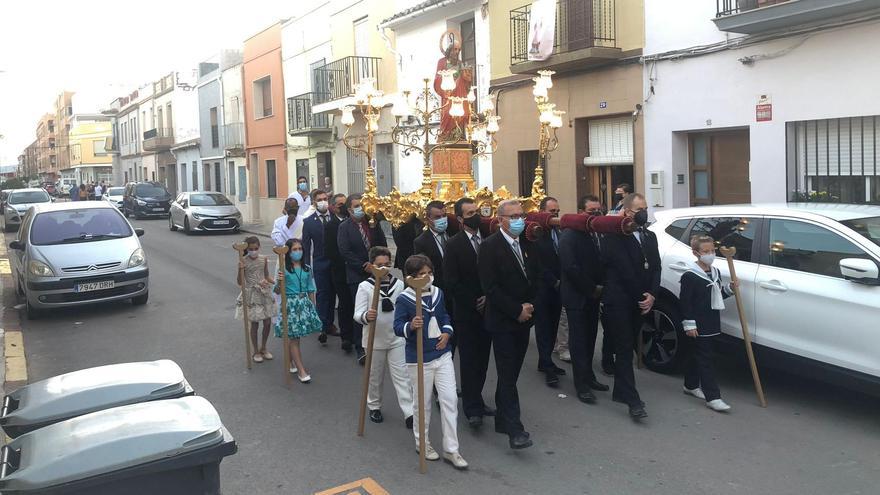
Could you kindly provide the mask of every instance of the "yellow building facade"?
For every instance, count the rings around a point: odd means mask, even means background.
[[[71,127],[69,133],[69,163],[78,184],[93,181],[97,183],[104,181],[107,185],[112,179],[112,155],[107,152],[109,141],[112,137],[112,129],[109,117],[98,115],[74,115],[71,120]]]

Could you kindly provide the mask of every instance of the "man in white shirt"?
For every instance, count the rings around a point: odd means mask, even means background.
[[[291,197],[286,200],[283,210],[283,214],[274,221],[271,237],[276,247],[284,245],[288,239],[296,238],[297,232],[301,232],[302,224],[302,219],[298,215],[300,207],[297,199]]]

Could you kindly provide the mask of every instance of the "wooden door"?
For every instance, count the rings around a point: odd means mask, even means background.
[[[712,187],[712,204],[747,204],[751,202],[749,171],[750,150],[749,145],[749,129],[726,131],[712,135],[711,154],[712,171],[711,175]]]

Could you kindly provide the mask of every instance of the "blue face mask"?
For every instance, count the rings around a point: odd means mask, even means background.
[[[298,185],[298,189],[301,191],[307,191],[308,187],[307,183],[299,183]]]
[[[352,209],[352,215],[355,219],[359,219],[363,218],[364,214],[363,208],[359,206]]]
[[[509,222],[509,230],[513,237],[517,237],[522,234],[525,228],[525,221],[522,217],[518,219],[511,219]]]
[[[301,251],[293,251],[292,250],[291,255],[292,260],[296,261],[300,261],[301,260],[303,256],[303,252]]]
[[[448,221],[447,217],[442,217],[442,218],[434,220],[434,229],[437,233],[442,234],[447,230],[448,225]]]

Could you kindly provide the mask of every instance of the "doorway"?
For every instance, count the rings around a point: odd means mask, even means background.
[[[393,186],[393,144],[380,144],[376,146],[376,178],[378,194],[382,196],[389,194]]]
[[[749,177],[750,146],[748,128],[707,133],[692,133],[688,135],[689,147],[690,201],[691,206],[733,204],[751,204],[751,188]]]
[[[535,176],[535,169],[539,162],[539,154],[538,150],[526,150],[518,152],[519,193],[521,197],[526,197],[531,196],[532,186]],[[547,170],[544,170],[544,175],[545,193],[551,194],[547,187],[548,183],[548,177]]]

